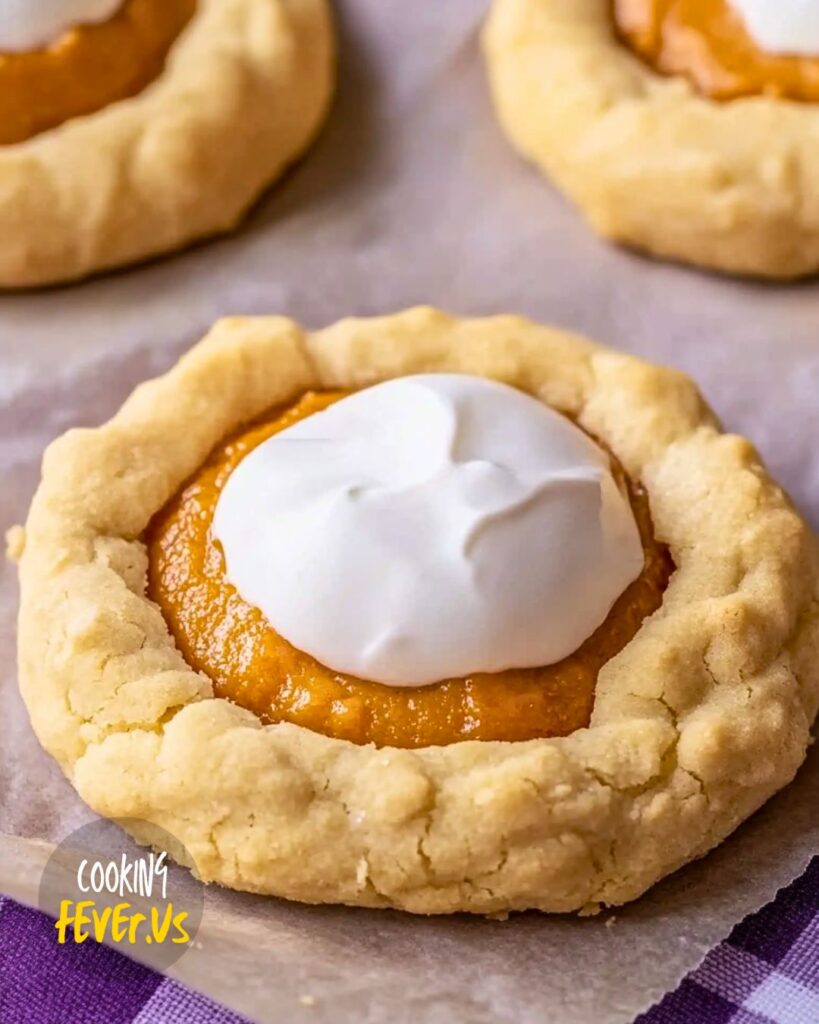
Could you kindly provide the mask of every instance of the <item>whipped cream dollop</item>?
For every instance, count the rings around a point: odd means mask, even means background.
[[[730,0],[732,7],[740,14],[756,44],[762,49],[771,53],[810,56],[819,55],[819,3],[815,0]]]
[[[224,550],[227,577],[245,600],[261,610],[277,633],[333,670],[395,686],[417,686],[476,673],[553,664],[576,650],[603,621],[620,593],[643,571],[644,553],[630,504],[614,480],[607,455],[566,418],[512,387],[469,375],[433,374],[399,378],[360,391],[274,435],[247,455],[227,480],[216,507],[212,530]]]
[[[122,4],[123,0],[0,0],[0,52],[29,51],[45,47],[57,39],[67,30],[78,25],[104,21],[113,16]]]

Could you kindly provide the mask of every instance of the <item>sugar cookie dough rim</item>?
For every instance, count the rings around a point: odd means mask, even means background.
[[[234,227],[263,190],[304,151],[318,131],[332,96],[335,57],[329,0],[198,0],[198,10],[170,49],[163,72],[140,93],[14,145],[0,146],[0,288],[21,288],[61,282],[150,257]]]
[[[819,271],[819,188],[812,184],[812,169],[819,160],[819,106],[768,97],[750,97],[719,103],[700,96],[686,78],[656,73],[614,35],[610,0],[495,0],[482,38],[491,88],[499,119],[516,148],[554,179],[601,235],[658,255],[732,273],[778,278],[797,277]]]
[[[514,317],[460,320],[420,308],[388,317],[345,321],[310,336],[283,318],[224,320],[167,375],[139,387],[112,421],[96,430],[73,430],[47,449],[43,479],[30,511],[21,561],[20,683],[36,732],[90,806],[109,817],[144,819],[179,837],[203,879],[307,901],[396,906],[423,913],[539,907],[557,911],[632,899],[661,876],[710,848],[792,776],[803,757],[819,694],[819,613],[815,543],[804,525],[763,471],[749,443],[721,434],[688,378]],[[592,725],[565,738],[518,743],[468,742],[413,751],[360,747],[288,724],[263,727],[250,712],[213,697],[210,683],[184,665],[157,606],[144,598],[146,554],[138,539],[151,517],[231,429],[312,387],[355,387],[422,370],[474,372],[516,385],[573,414],[615,450],[629,472],[648,487],[658,536],[669,543],[678,566],[661,608],[601,673]],[[150,823],[136,837],[150,842]]]

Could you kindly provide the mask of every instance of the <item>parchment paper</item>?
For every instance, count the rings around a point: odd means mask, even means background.
[[[510,310],[587,333],[611,344],[693,373],[728,427],[749,435],[815,526],[819,520],[819,285],[769,287],[711,277],[617,251],[594,238],[550,185],[514,155],[493,122],[476,42],[485,5],[477,0],[450,0],[446,5],[347,0],[340,5],[341,87],[331,121],[315,149],[258,208],[242,233],[167,260],[69,289],[0,298],[0,528],[21,520],[37,479],[40,453],[47,441],[71,425],[98,423],[113,412],[138,380],[164,369],[221,314],[281,311],[316,327],[348,314],[382,313],[422,301],[471,315]],[[628,1021],[675,984],[732,925],[799,873],[818,847],[819,758],[815,753],[795,783],[711,856],[668,880],[615,918],[569,919],[526,914],[503,923],[468,919],[422,920],[399,914],[306,907],[208,889],[204,929],[171,973],[261,1021],[437,1021],[605,1024]],[[14,661],[15,572],[0,567],[0,832],[0,889],[32,901],[48,846],[91,816],[33,738],[16,689]]]

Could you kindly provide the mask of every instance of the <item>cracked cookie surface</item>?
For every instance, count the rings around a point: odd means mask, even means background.
[[[537,165],[578,207],[592,227],[602,236],[662,257],[735,274],[790,279],[819,271],[819,193],[812,173],[819,157],[819,106],[771,96],[749,96],[726,102],[704,98],[686,77],[665,75],[648,66],[616,35],[611,0],[495,0],[482,39],[494,105],[503,130],[520,153]]]
[[[495,912],[528,908],[567,912],[627,902],[665,875],[716,845],[793,776],[804,757],[819,698],[819,571],[816,539],[766,472],[749,442],[723,433],[687,377],[513,316],[461,321],[426,308],[370,320],[347,320],[311,335],[286,318],[224,320],[168,374],[137,389],[113,420],[96,430],[73,430],[50,446],[24,535],[14,541],[21,558],[20,683],[35,730],[85,800],[100,814],[128,820],[137,839],[150,843],[157,825],[178,838],[176,854],[204,880],[304,901],[397,907],[420,913]],[[473,373],[505,381],[565,412],[616,452],[628,475],[646,485],[657,537],[669,546],[676,568],[659,608],[600,673],[591,723],[568,736],[510,743],[470,741],[412,750],[361,746],[286,723],[265,725],[251,712],[214,695],[210,679],[192,670],[174,643],[160,609],[146,597],[148,555],[140,539],[150,521],[225,435],[311,389],[356,389],[394,376],[429,371]]]

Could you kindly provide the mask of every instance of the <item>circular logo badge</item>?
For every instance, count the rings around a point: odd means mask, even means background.
[[[118,822],[150,846],[140,847],[112,822],[100,819],[75,830],[55,848],[45,867],[39,889],[39,908],[55,919],[55,942],[66,947],[103,943],[162,971],[178,960],[194,941],[201,921],[204,902],[204,886],[171,861],[171,850],[176,861],[191,862],[179,840],[153,824],[132,820]]]

